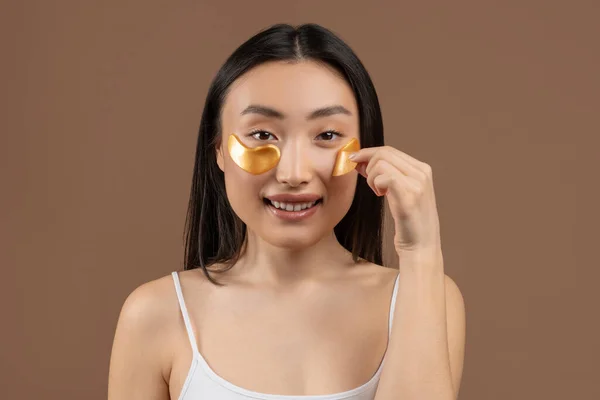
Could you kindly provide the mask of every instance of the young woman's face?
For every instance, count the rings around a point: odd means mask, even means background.
[[[272,245],[296,249],[312,245],[328,235],[348,211],[353,201],[357,177],[355,170],[340,176],[332,176],[337,154],[341,148],[353,138],[359,139],[359,116],[354,94],[345,80],[328,67],[314,62],[305,61],[297,63],[272,62],[263,64],[245,74],[232,84],[222,109],[222,140],[217,156],[219,166],[224,172],[227,195],[233,209],[250,231]],[[276,166],[264,173],[254,174],[248,172],[235,163],[228,151],[228,142],[230,134],[236,134],[245,147],[254,148],[269,144],[277,146],[281,152]],[[290,198],[277,201],[275,196],[309,195],[306,199]]]

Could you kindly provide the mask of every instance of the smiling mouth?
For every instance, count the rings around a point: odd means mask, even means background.
[[[279,210],[290,212],[298,212],[310,209],[321,203],[323,199],[321,198],[315,201],[307,202],[284,202],[272,201],[266,198],[263,198],[264,203]]]

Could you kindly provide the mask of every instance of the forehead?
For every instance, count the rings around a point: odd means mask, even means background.
[[[341,104],[357,116],[357,107],[354,94],[345,79],[329,66],[310,61],[291,63],[278,61],[261,64],[240,77],[231,86],[223,107],[224,116],[239,116],[241,111],[251,104],[256,104],[268,106],[275,108],[290,116],[302,118],[316,108]]]

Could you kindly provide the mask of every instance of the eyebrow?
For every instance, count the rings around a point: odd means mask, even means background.
[[[334,105],[313,110],[306,119],[308,120],[312,120],[333,115],[340,114],[352,116],[352,113],[344,107],[340,105]],[[254,114],[262,115],[270,118],[285,119],[286,115],[279,111],[270,107],[261,105],[250,105],[241,112],[241,115]]]

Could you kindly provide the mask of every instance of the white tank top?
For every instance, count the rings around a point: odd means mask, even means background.
[[[245,389],[226,380],[214,372],[198,350],[197,344],[183,296],[177,271],[172,273],[180,308],[191,345],[193,357],[178,400],[244,400],[248,399],[285,400],[373,400],[387,352],[387,350],[377,370],[370,380],[358,387],[347,391],[323,395],[288,395],[266,394]],[[395,281],[388,319],[388,344],[391,331],[398,283],[399,274]]]

